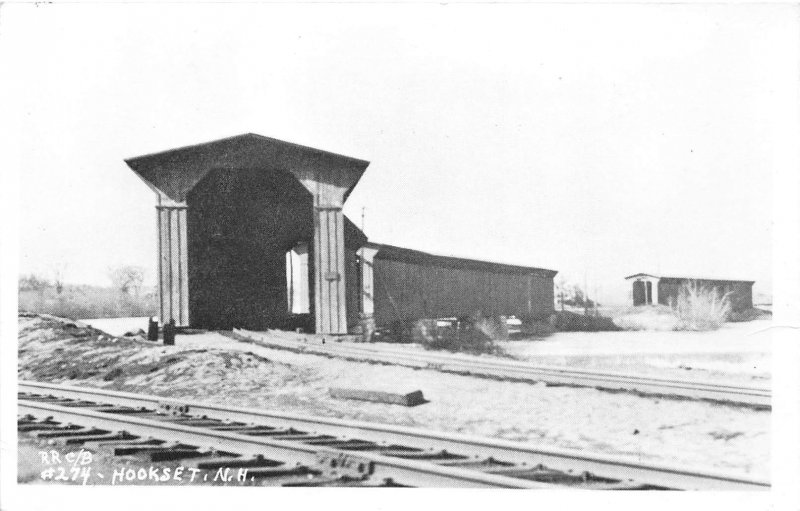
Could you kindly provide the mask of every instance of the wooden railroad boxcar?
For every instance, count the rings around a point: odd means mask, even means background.
[[[374,282],[374,316],[377,327],[385,326],[397,321],[407,321],[422,318],[468,317],[478,313],[487,316],[514,316],[527,319],[539,319],[554,313],[554,278],[556,271],[540,268],[519,266],[437,255],[388,245],[368,244],[374,251],[372,266]]]
[[[751,309],[753,305],[752,294],[753,281],[706,278],[690,277],[660,276],[644,273],[638,273],[625,278],[632,283],[632,300],[634,306],[655,304],[670,305],[677,303],[681,288],[688,284],[713,290],[721,297],[727,295],[731,304],[731,310],[735,312]]]
[[[174,321],[176,326],[211,329],[250,328],[301,328],[327,334],[347,334],[360,325],[361,319],[375,317],[380,326],[401,317],[406,320],[434,317],[468,316],[478,312],[488,315],[542,316],[553,312],[553,271],[437,256],[391,246],[369,244],[366,237],[342,212],[342,206],[370,162],[253,134],[248,134],[181,148],[125,160],[157,195],[159,297],[161,322]]]

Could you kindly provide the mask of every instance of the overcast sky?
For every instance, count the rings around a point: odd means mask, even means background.
[[[771,268],[773,140],[794,112],[784,106],[797,98],[795,68],[779,49],[797,44],[795,8],[789,5],[352,5],[238,5],[42,4],[3,6],[0,16],[0,56],[6,76],[24,76],[24,86],[12,90],[20,131],[21,272],[49,274],[61,267],[70,282],[106,284],[108,266],[130,264],[145,266],[149,283],[155,283],[156,244],[154,194],[123,162],[126,157],[251,132],[372,161],[344,210],[360,226],[363,207],[369,239],[438,253],[552,268],[599,291],[601,301],[618,302],[627,298],[624,276],[642,271],[755,279],[758,292],[771,292]]]

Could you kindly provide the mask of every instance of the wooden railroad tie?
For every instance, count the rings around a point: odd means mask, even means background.
[[[331,387],[329,390],[331,396],[335,398],[346,399],[350,399],[407,406],[410,407],[417,406],[428,402],[424,397],[422,391],[418,390],[406,393],[398,393],[382,391],[335,387]]]

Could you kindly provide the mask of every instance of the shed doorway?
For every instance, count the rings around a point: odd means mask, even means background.
[[[646,289],[645,282],[641,281],[634,281],[632,286],[633,292],[633,305],[637,306],[646,305]]]

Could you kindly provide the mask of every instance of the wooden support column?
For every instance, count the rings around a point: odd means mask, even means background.
[[[347,314],[345,292],[345,261],[344,218],[341,207],[331,206],[314,206],[314,217],[315,319],[316,333],[339,334],[347,334]]]
[[[359,162],[364,165],[362,169],[343,167],[339,165],[328,165],[316,158],[303,165],[299,165],[290,170],[300,182],[313,196],[314,238],[313,275],[315,314],[315,333],[340,335],[347,333],[346,272],[343,205],[348,191],[354,185],[367,163]],[[349,305],[357,307],[357,303]]]
[[[368,247],[363,247],[360,249],[361,265],[361,277],[362,287],[361,291],[362,307],[362,312],[365,318],[371,318],[374,314],[374,258],[378,251],[376,248]]]
[[[159,317],[162,324],[166,323],[173,318],[176,326],[182,327],[189,326],[188,287],[187,218],[187,207],[185,202],[175,202],[159,194],[157,209],[158,235],[159,241],[158,245],[159,299]]]

